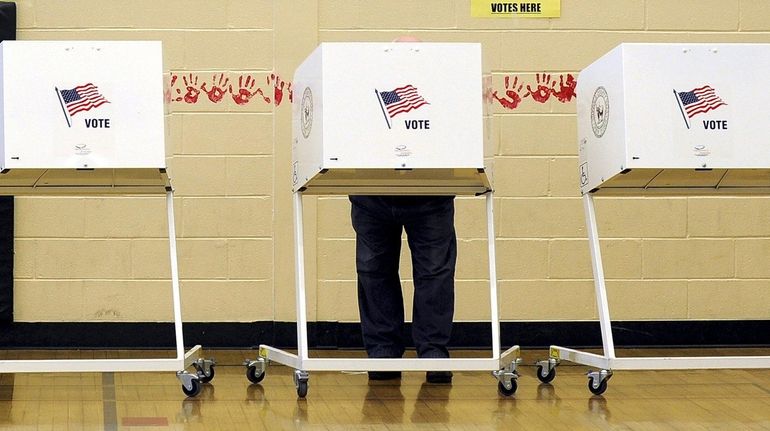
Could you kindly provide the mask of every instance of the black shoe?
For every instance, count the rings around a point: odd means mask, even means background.
[[[368,376],[369,380],[378,380],[376,381],[385,380],[393,380],[401,378],[401,371],[369,371]]]
[[[430,383],[441,384],[452,384],[453,373],[450,371],[427,371],[426,374],[426,382]]]

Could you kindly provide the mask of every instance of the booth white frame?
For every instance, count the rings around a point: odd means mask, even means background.
[[[538,361],[538,378],[547,384],[555,377],[555,368],[562,360],[598,368],[600,370],[588,372],[588,388],[593,394],[600,395],[607,389],[607,382],[612,376],[614,370],[674,370],[697,369],[747,369],[770,368],[770,356],[705,356],[683,357],[633,357],[617,358],[611,328],[611,322],[595,212],[593,193],[586,193],[582,197],[586,221],[587,231],[592,263],[596,301],[602,338],[603,355],[596,354],[555,345],[550,346],[548,360]],[[687,189],[680,189],[681,193]]]
[[[706,196],[767,195],[770,187],[770,155],[767,151],[765,125],[769,112],[761,100],[751,100],[752,90],[739,86],[730,87],[730,82],[749,82],[765,76],[770,68],[770,45],[747,43],[622,43],[580,71],[576,106],[579,176],[591,257],[597,309],[602,338],[603,354],[595,354],[559,346],[551,346],[548,360],[538,362],[538,376],[543,383],[552,380],[559,360],[565,360],[600,368],[589,373],[589,390],[595,394],[603,393],[614,370],[654,370],[770,368],[770,356],[616,357],[593,196],[615,195],[630,196]],[[686,112],[682,88],[695,88],[699,93],[701,85],[718,89],[728,102],[715,95],[695,99],[709,106],[705,111]],[[732,125],[729,133],[711,134],[705,124],[709,121],[722,121],[725,125],[729,119]],[[692,119],[701,113],[704,126],[701,130]],[[722,104],[730,107],[714,112]],[[678,122],[680,114],[685,124]]]
[[[295,368],[294,380],[299,398],[305,398],[307,390],[308,371],[457,371],[491,371],[499,381],[498,389],[507,396],[513,394],[517,386],[516,366],[519,360],[519,346],[513,346],[501,354],[495,251],[493,200],[493,192],[485,193],[486,203],[492,340],[492,356],[488,358],[449,358],[445,359],[395,358],[310,358],[308,349],[304,250],[302,192],[294,192],[293,197],[294,219],[296,299],[297,319],[297,355],[266,345],[259,345],[259,359],[253,361],[247,360],[249,379],[256,383],[264,377],[266,361],[272,361]]]
[[[210,381],[213,377],[213,369],[214,361],[200,358],[201,345],[197,345],[187,352],[184,351],[181,310],[181,305],[173,199],[173,188],[164,169],[159,169],[161,181],[166,185],[147,185],[107,187],[70,185],[53,187],[41,187],[33,185],[26,187],[16,185],[12,186],[1,185],[3,175],[24,170],[15,169],[0,173],[0,195],[62,195],[111,195],[128,193],[135,194],[160,194],[165,189],[168,229],[174,324],[176,358],[126,359],[63,359],[41,360],[0,360],[0,373],[47,373],[70,372],[140,372],[175,371],[185,394],[193,397],[200,393],[202,383]],[[184,370],[193,364],[197,372],[193,375]],[[57,171],[64,172],[69,170],[62,169]]]

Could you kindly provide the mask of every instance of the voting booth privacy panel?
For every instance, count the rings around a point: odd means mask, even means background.
[[[559,346],[550,346],[550,359],[538,362],[538,376],[543,383],[554,379],[556,366],[562,359],[600,368],[589,373],[588,389],[595,394],[603,394],[614,369],[675,369],[770,368],[770,356],[732,357],[668,357],[616,358],[593,197],[602,194],[657,195],[768,194],[770,190],[770,107],[755,84],[766,80],[770,73],[770,44],[622,44],[583,70],[579,76],[577,117],[578,125],[579,175],[593,269],[595,292],[603,344],[603,356]]]
[[[577,101],[580,187],[583,193],[594,191],[605,193],[671,192],[680,189],[703,192],[722,191],[732,192],[770,189],[770,154],[768,147],[770,108],[755,83],[764,82],[770,69],[770,44],[621,44],[581,72]]]
[[[376,194],[464,194],[481,193],[491,190],[491,170],[492,150],[488,133],[485,141],[485,111],[481,48],[479,44],[463,43],[322,43],[297,69],[293,83],[295,94],[293,122],[293,190],[307,193]]]
[[[29,194],[45,195],[63,193],[85,195],[152,193],[165,195],[169,238],[170,275],[177,358],[140,359],[46,360],[0,360],[0,372],[63,372],[176,371],[184,393],[189,396],[198,395],[202,384],[213,378],[213,361],[196,358],[201,346],[196,346],[185,354],[182,333],[181,309],[173,205],[173,189],[167,175],[164,121],[162,46],[160,42],[32,41],[3,41],[0,47],[0,194]],[[196,375],[183,371],[191,364],[197,368]]]
[[[260,359],[246,360],[247,378],[257,384],[264,378],[268,359],[295,368],[294,380],[298,396],[306,397],[308,388],[308,370],[388,371],[451,370],[488,370],[498,379],[498,391],[511,396],[516,390],[518,345],[500,353],[495,259],[491,172],[492,154],[488,131],[489,123],[484,96],[489,94],[482,71],[482,55],[480,44],[450,43],[323,43],[298,67],[293,82],[295,98],[293,106],[293,158],[294,224],[298,350],[296,355],[265,345],[260,345]],[[423,359],[407,358],[310,358],[308,354],[302,194],[443,195],[485,195],[488,233],[492,347],[492,358]]]
[[[100,192],[162,192],[167,184],[164,134],[163,71],[161,42],[28,41],[5,41],[0,46],[0,101],[2,112],[0,127],[0,192],[17,194],[33,192],[43,188],[46,193],[98,188]]]

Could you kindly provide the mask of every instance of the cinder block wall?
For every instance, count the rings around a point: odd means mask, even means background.
[[[295,68],[320,41],[389,41],[407,32],[426,41],[482,42],[496,92],[493,137],[496,147],[496,227],[501,313],[504,320],[579,320],[596,318],[589,254],[578,188],[575,101],[568,93],[570,78],[603,53],[622,42],[770,42],[770,3],[759,0],[563,0],[560,19],[471,19],[469,0],[329,0],[287,1],[249,0],[178,0],[121,2],[114,0],[19,0],[19,39],[162,39],[167,69],[171,71],[168,130],[173,150],[171,173],[177,192],[176,205],[184,319],[205,322],[294,321],[294,280],[290,182],[291,77]],[[770,203],[764,198],[673,198],[598,198],[597,207],[611,306],[615,319],[745,319],[770,318]],[[163,321],[171,318],[164,202],[162,197],[122,198],[74,197],[60,198],[18,197],[16,215],[16,320],[21,321]],[[357,321],[353,238],[347,198],[305,198],[309,319],[329,321]],[[458,198],[456,223],[459,236],[456,320],[489,319],[484,208],[482,199]],[[402,274],[408,298],[412,289],[408,251],[404,251]],[[561,93],[536,93],[541,85]],[[761,90],[764,83],[742,83]]]

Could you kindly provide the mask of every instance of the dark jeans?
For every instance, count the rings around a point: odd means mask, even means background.
[[[414,288],[412,336],[419,357],[448,358],[447,344],[451,335],[454,306],[454,279],[457,250],[454,223],[454,196],[350,196],[352,224],[356,233],[356,258],[359,305],[364,343],[369,357],[401,357],[404,351],[404,305],[399,273],[402,226],[405,230],[412,257]]]

